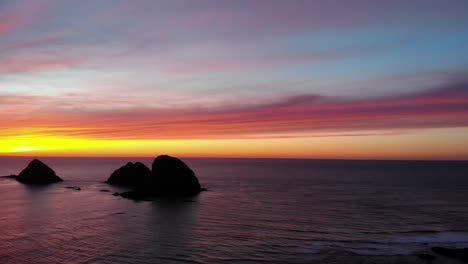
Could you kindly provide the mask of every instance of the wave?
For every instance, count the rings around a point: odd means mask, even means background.
[[[405,244],[412,243],[429,244],[452,243],[468,243],[468,231],[465,230],[461,231],[427,231],[419,232],[421,231],[392,233],[393,234],[422,234],[420,235],[407,235],[395,236],[388,239],[378,240],[340,240],[326,239],[316,240],[316,242],[326,242],[349,243],[357,243],[380,244]]]
[[[468,243],[468,232],[464,231],[444,231],[440,232],[426,232],[426,234],[419,232],[420,235],[411,235],[395,237],[390,240],[391,243],[398,243],[402,244],[409,243],[424,243],[429,244],[452,243]],[[410,233],[413,234],[418,234],[416,233]]]
[[[418,230],[398,231],[371,231],[351,232],[316,232],[319,233],[340,234],[362,234],[381,235],[386,235],[407,234],[428,234],[426,233],[432,234],[444,232],[464,232],[468,233],[468,229],[443,229],[441,230]]]
[[[464,247],[468,247],[468,232],[465,230],[461,231],[439,231],[421,232],[417,231],[411,232],[404,232],[394,233],[394,235],[384,239],[374,240],[335,240],[331,239],[327,240],[317,240],[313,242],[311,252],[318,253],[323,250],[328,250],[332,249],[337,250],[341,250],[354,253],[360,255],[410,255],[417,251],[426,250],[433,246],[441,246]]]

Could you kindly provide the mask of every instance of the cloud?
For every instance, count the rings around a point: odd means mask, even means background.
[[[65,54],[64,50],[56,49],[52,52],[43,50],[40,51],[36,48],[49,47],[60,40],[57,36],[54,36],[48,32],[36,32],[32,30],[35,25],[39,25],[48,18],[46,13],[50,12],[50,8],[53,1],[38,0],[29,2],[15,2],[10,5],[7,5],[3,12],[0,12],[0,37],[2,37],[0,43],[0,74],[39,72],[72,67],[83,64],[87,60],[74,56]]]
[[[12,7],[6,6],[5,12],[0,12],[0,36],[19,29],[19,28],[28,24],[40,17],[43,10],[47,8],[43,1],[39,0],[37,1],[33,1],[17,5],[13,5]]]
[[[292,65],[305,64],[315,64],[331,60],[337,60],[370,53],[382,48],[372,47],[367,49],[347,49],[332,51],[326,51],[304,54],[279,54],[264,56],[253,56],[221,57],[210,57],[195,59],[174,59],[164,64],[160,69],[160,70],[164,72],[185,74],[190,73],[218,72],[225,71],[240,71],[262,69],[276,67],[284,67]]]
[[[316,31],[333,28],[364,26],[379,23],[405,23],[416,20],[422,17],[432,21],[442,22],[450,24],[459,24],[464,15],[464,9],[467,4],[463,1],[426,1],[418,0],[409,2],[405,1],[378,2],[374,1],[320,1],[298,0],[290,1],[272,0],[267,2],[263,1],[230,1],[222,2],[210,0],[206,1],[200,1],[195,5],[189,4],[185,1],[173,1],[163,4],[167,13],[178,12],[177,21],[169,21],[172,26],[178,28],[195,28],[199,29],[208,28],[211,33],[222,34],[224,38],[243,39],[247,36],[258,36],[282,34],[286,32]],[[160,4],[147,8],[151,10]]]
[[[79,66],[87,62],[87,60],[83,58],[63,57],[28,57],[30,58],[22,57],[16,57],[12,58],[6,58],[0,59],[0,73],[14,73],[37,72],[46,71],[74,67]]]
[[[372,1],[351,1],[344,3],[333,1],[305,1],[299,0],[291,2],[275,1],[233,1],[222,2],[209,0],[190,4],[185,1],[145,1],[134,3],[109,1],[89,2],[39,0],[30,2],[17,2],[0,14],[0,35],[8,33],[19,38],[15,41],[0,44],[0,52],[22,49],[40,46],[57,53],[59,58],[69,57],[78,53],[94,60],[102,59],[102,63],[110,68],[116,65],[124,67],[127,61],[136,61],[142,71],[152,68],[165,72],[186,73],[199,73],[227,71],[252,70],[261,67],[265,68],[310,63],[316,63],[336,59],[346,58],[368,52],[365,47],[362,49],[324,52],[309,50],[304,52],[296,51],[293,43],[286,55],[274,48],[274,43],[296,34],[316,32],[337,28],[345,31],[354,26],[364,29],[378,21],[385,24],[389,20],[398,21],[423,17],[428,21],[449,21],[449,17],[460,17],[465,4],[449,1],[440,4],[436,1],[426,4],[424,9],[420,8],[422,2],[416,1],[409,3],[394,0],[390,3],[376,3]],[[206,53],[193,57],[192,49],[199,46],[208,47]],[[21,67],[14,65],[10,71],[21,72]],[[60,35],[60,47],[52,45]],[[116,57],[117,63],[106,61],[111,57]],[[28,54],[37,54],[37,50],[27,50]],[[452,24],[464,24],[459,20],[454,20]],[[143,58],[131,57],[138,52]],[[58,64],[53,62],[40,62],[39,64]],[[0,64],[4,65],[9,62],[0,59]],[[217,47],[220,54],[216,54]]]
[[[368,135],[368,130],[379,134],[383,131],[397,131],[426,128],[467,127],[468,123],[468,82],[463,82],[407,95],[355,99],[328,97],[310,94],[295,96],[271,102],[233,108],[185,109],[171,110],[147,108],[132,108],[98,111],[86,111],[78,109],[61,110],[59,102],[56,109],[48,108],[47,112],[15,116],[5,116],[0,128],[17,128],[36,127],[40,133],[99,138],[153,139],[232,138],[267,137],[271,135],[332,136],[341,134]],[[44,98],[33,98],[28,100],[44,100]]]
[[[0,53],[13,50],[15,49],[19,49],[33,47],[50,44],[56,42],[58,39],[54,37],[41,37],[33,39],[24,40],[18,41],[16,41],[2,45],[0,43]]]

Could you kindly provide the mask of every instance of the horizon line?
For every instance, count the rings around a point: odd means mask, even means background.
[[[365,158],[328,158],[286,157],[260,157],[224,156],[217,157],[211,156],[199,156],[169,155],[175,157],[183,159],[249,159],[253,160],[257,159],[270,160],[305,160],[328,161],[400,161],[429,162],[468,162],[468,159],[432,159],[416,158],[412,159],[410,158],[406,159],[396,158],[377,158],[373,159]],[[91,159],[89,158],[104,159],[121,159],[126,158],[139,159],[154,158],[161,155],[167,155],[169,154],[163,154],[151,156],[69,156],[27,155],[4,155],[0,154],[0,158],[34,158],[38,159],[45,158],[64,158],[68,159],[75,158],[84,158]]]

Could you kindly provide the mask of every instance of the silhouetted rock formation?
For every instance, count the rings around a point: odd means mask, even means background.
[[[432,250],[435,253],[448,257],[458,259],[466,263],[468,263],[468,248],[453,248],[437,247],[433,247]]]
[[[26,168],[22,170],[16,178],[16,180],[22,183],[29,184],[48,184],[63,181],[60,177],[58,177],[54,171],[40,160],[35,159],[30,162]]]
[[[147,178],[142,184],[138,184],[135,190],[129,192],[125,192],[120,194],[122,197],[134,199],[144,199],[149,196],[188,196],[197,194],[204,190],[200,185],[195,173],[183,162],[179,159],[171,156],[164,155],[156,157],[152,165],[151,177]]]
[[[142,184],[150,177],[151,173],[150,169],[145,165],[139,162],[134,163],[130,162],[113,172],[107,181],[107,183],[120,185],[131,186],[137,186]]]

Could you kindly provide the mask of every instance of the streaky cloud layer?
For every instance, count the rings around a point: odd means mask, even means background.
[[[51,98],[42,97],[0,96],[4,111],[12,113],[1,128],[3,136],[9,135],[8,128],[36,130],[40,134],[54,134],[62,136],[79,136],[114,139],[173,139],[248,138],[278,134],[297,133],[310,136],[321,135],[326,132],[331,134],[346,131],[377,131],[460,127],[468,126],[468,86],[465,81],[455,84],[406,95],[355,99],[314,95],[299,95],[292,97],[279,99],[275,102],[258,103],[244,107],[204,109],[159,109],[131,107],[127,109],[82,111],[78,109],[71,109],[64,111],[56,111],[65,105]],[[31,109],[23,108],[24,114],[20,112],[13,113],[17,104],[37,105]]]

